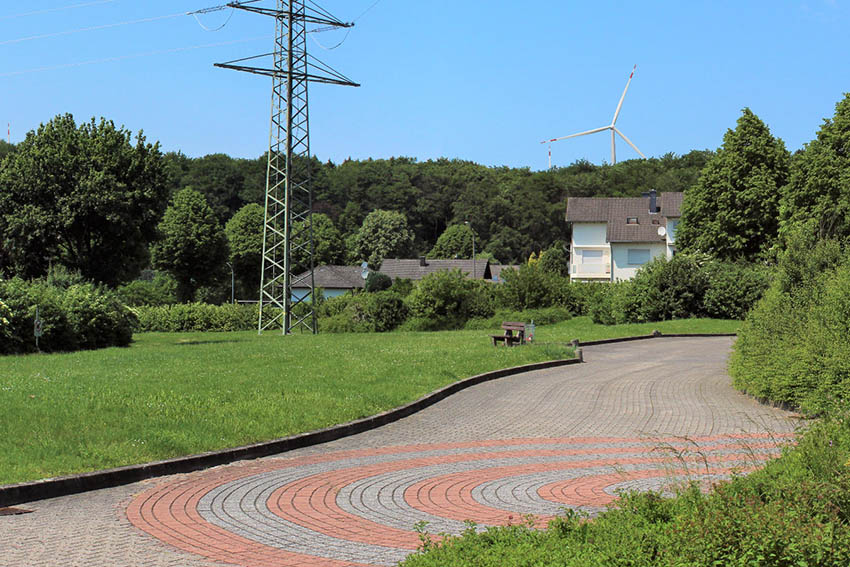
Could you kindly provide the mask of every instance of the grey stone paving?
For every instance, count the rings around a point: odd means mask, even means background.
[[[332,451],[432,443],[472,442],[492,439],[609,437],[658,439],[673,436],[702,436],[765,432],[786,433],[800,425],[789,413],[760,404],[732,390],[725,369],[731,338],[669,338],[584,348],[586,364],[528,373],[489,382],[467,389],[417,414],[376,430],[287,454],[282,458],[327,453]],[[200,566],[221,565],[162,543],[131,526],[122,512],[132,496],[168,479],[156,479],[137,484],[20,505],[35,512],[27,515],[0,517],[0,566]],[[463,470],[462,463],[425,472],[419,469],[365,479],[344,488],[341,508],[386,518],[387,524],[401,526],[409,517],[429,517],[420,510],[413,510],[398,496],[404,488],[430,475]],[[257,537],[268,539],[274,535],[257,516],[244,516],[244,506],[227,505],[228,498],[258,502],[257,496],[274,489],[282,474],[293,474],[290,469],[239,486],[239,482],[218,488],[199,509],[216,521],[259,523]],[[481,503],[496,506],[509,501],[520,504],[522,510],[551,511],[552,503],[541,500],[536,491],[543,484],[566,478],[564,472],[512,477],[509,482],[489,481],[478,486],[472,496]],[[357,545],[339,547],[339,557],[357,559]],[[659,479],[623,482],[624,486],[658,487]],[[292,532],[270,540],[273,545],[282,545]],[[381,558],[396,560],[397,550],[388,550]],[[433,521],[456,527],[454,521],[433,517]],[[280,524],[280,517],[269,520]],[[491,450],[479,447],[476,452]]]

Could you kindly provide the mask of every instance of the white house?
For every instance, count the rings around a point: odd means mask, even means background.
[[[669,258],[675,253],[675,229],[679,219],[683,192],[668,192],[658,195],[654,190],[639,198],[568,198],[566,220],[573,225],[570,249],[570,280],[587,281],[614,281],[631,279],[640,267],[656,256],[664,255]]]

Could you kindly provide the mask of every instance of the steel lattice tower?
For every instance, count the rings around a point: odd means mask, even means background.
[[[316,316],[313,308],[314,288],[314,248],[312,218],[312,204],[313,198],[310,169],[308,81],[353,86],[360,86],[307,54],[307,23],[333,27],[352,27],[317,7],[306,8],[305,0],[278,0],[276,9],[248,6],[248,2],[229,3],[231,7],[274,17],[276,24],[274,52],[224,63],[215,66],[270,76],[272,80],[271,116],[265,203],[265,210],[258,332],[279,327],[285,335],[296,329],[317,333]],[[241,63],[269,56],[274,60],[271,68],[254,67]],[[310,268],[302,274],[293,273],[293,255]],[[293,297],[292,287],[308,290],[303,296]],[[305,306],[296,313],[292,309],[299,305]]]

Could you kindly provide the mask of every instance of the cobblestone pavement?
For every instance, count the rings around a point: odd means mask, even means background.
[[[689,478],[709,484],[736,471],[751,471],[789,442],[799,421],[787,412],[764,406],[732,390],[725,369],[731,338],[667,338],[585,348],[586,364],[536,371],[484,383],[463,391],[419,413],[376,430],[278,456],[19,506],[34,513],[0,517],[0,566],[160,566],[172,566],[392,565],[416,549],[419,541],[413,525],[424,520],[430,533],[461,531],[465,519],[489,526],[518,521],[530,513],[542,522],[569,506],[595,513],[611,502],[617,489],[666,489]]]

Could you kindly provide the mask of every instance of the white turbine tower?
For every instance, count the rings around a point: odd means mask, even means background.
[[[616,164],[615,134],[618,135],[636,151],[642,158],[646,159],[645,155],[615,126],[625,97],[636,68],[635,64],[626,85],[615,111],[611,124],[601,127],[578,133],[543,141],[541,143],[546,144],[570,138],[597,133],[607,130],[611,131],[611,163]],[[551,147],[550,145],[549,158],[549,168],[551,168]]]

